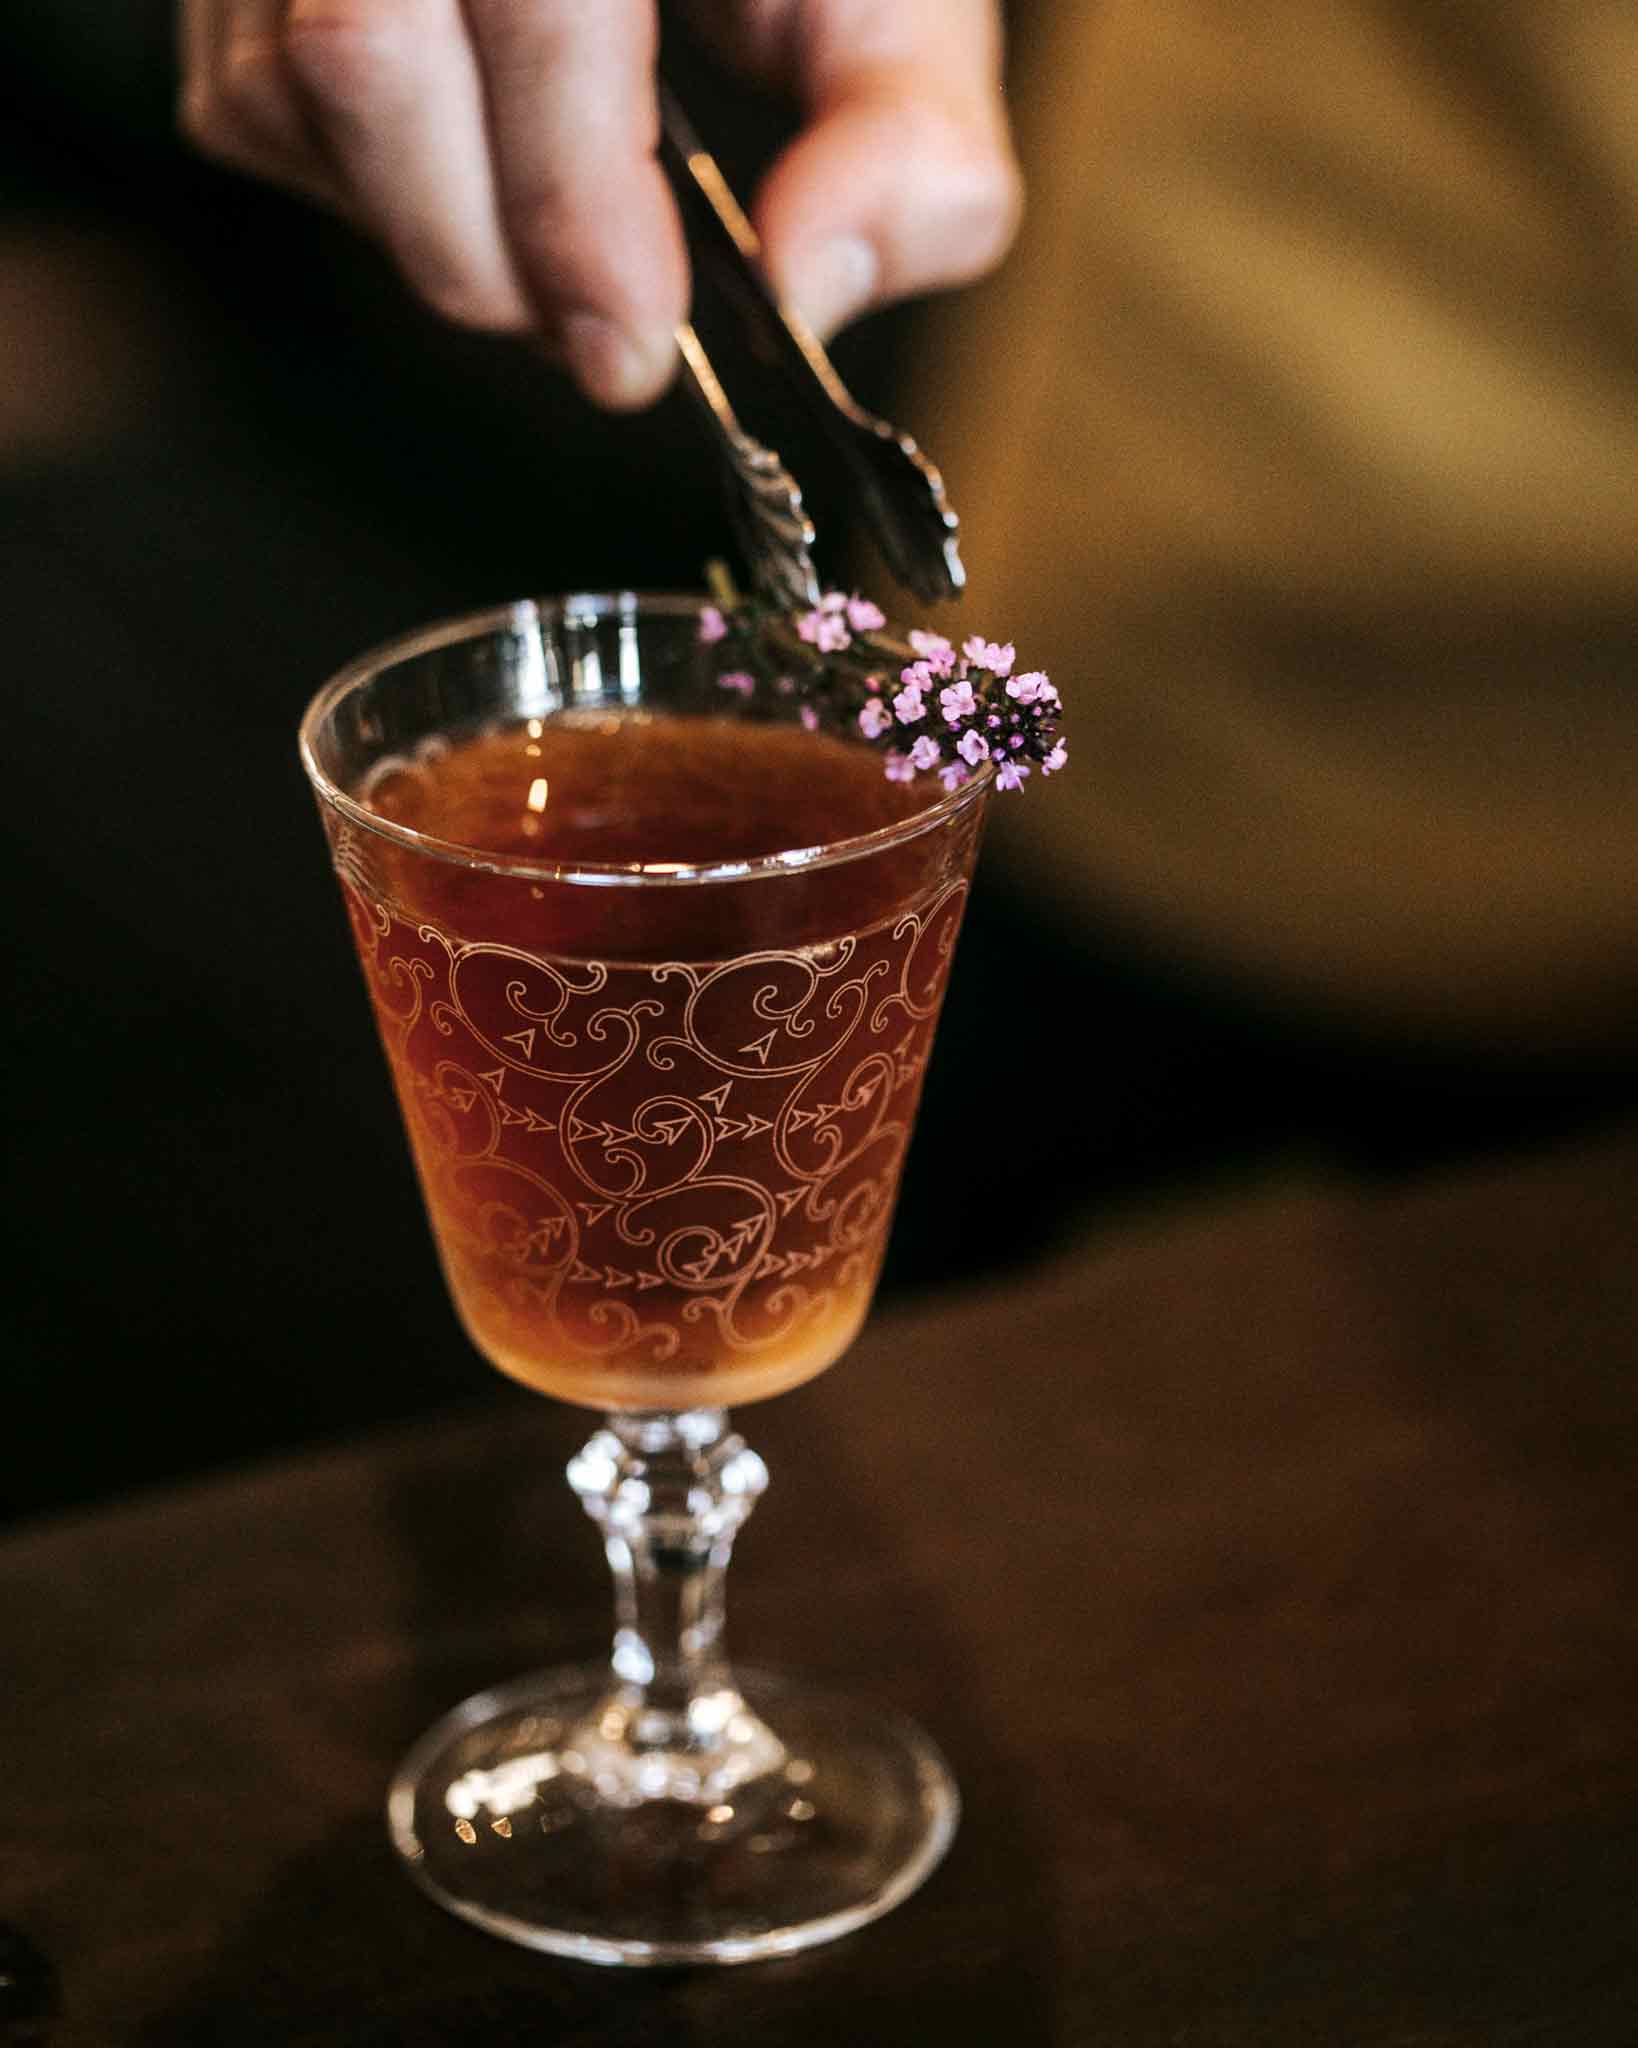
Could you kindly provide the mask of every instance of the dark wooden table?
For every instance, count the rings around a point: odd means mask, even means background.
[[[512,1950],[440,1914],[393,1867],[378,1810],[397,1753],[441,1709],[488,1680],[597,1647],[606,1624],[601,1560],[558,1471],[584,1419],[516,1394],[439,1425],[15,1536],[0,1551],[0,1915],[57,1973],[58,2044],[525,2044],[1082,2043],[1141,2048],[1252,2048],[1252,2044],[1630,2048],[1638,2015],[1638,1136],[1383,1196],[1292,1185],[1124,1227],[1032,1282],[882,1321],[829,1379],[744,1417],[775,1482],[741,1543],[730,1599],[736,1647],[903,1705],[936,1729],[964,1784],[967,1818],[948,1863],[907,1907],[842,1943],[785,1961],[720,1972],[605,1972]]]

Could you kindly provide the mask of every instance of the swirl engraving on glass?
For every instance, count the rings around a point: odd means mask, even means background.
[[[710,1400],[742,1399],[798,1383],[828,1365],[857,1331],[874,1285],[967,888],[958,880],[871,929],[796,951],[768,950],[713,963],[570,960],[490,941],[470,941],[387,900],[342,837],[336,858],[434,1230],[457,1305],[475,1342],[506,1372],[574,1400],[642,1405],[708,1397],[678,1379],[711,1374]]]

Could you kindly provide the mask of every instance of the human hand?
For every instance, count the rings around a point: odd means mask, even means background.
[[[475,329],[539,333],[595,401],[619,409],[652,402],[674,368],[673,328],[687,315],[687,258],[676,208],[656,160],[655,0],[182,0],[182,127],[206,153],[341,210],[383,240],[416,293],[448,318]],[[736,66],[799,95],[807,123],[766,177],[753,209],[775,285],[823,335],[875,304],[978,276],[1002,255],[1017,223],[1020,189],[1000,94],[997,0],[694,0],[700,27]]]

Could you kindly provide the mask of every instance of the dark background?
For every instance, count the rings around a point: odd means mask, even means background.
[[[454,334],[417,309],[382,262],[345,228],[193,158],[172,138],[169,18],[161,6],[50,7],[0,26],[0,627],[8,683],[0,844],[7,882],[5,1041],[0,1515],[37,1512],[481,1394],[488,1383],[446,1306],[292,735],[315,685],[360,648],[431,618],[536,591],[697,584],[703,558],[726,547],[717,487],[691,416],[676,397],[637,420],[595,417],[529,347]],[[1039,1255],[1089,1219],[1265,1171],[1403,1172],[1455,1154],[1537,1145],[1633,1100],[1628,1070],[1483,1071],[1271,1003],[1096,916],[1071,938],[1050,897],[991,868],[976,894],[888,1269],[889,1292],[969,1280]],[[837,358],[862,397],[888,412],[914,365],[915,316],[894,312],[843,338]],[[743,188],[783,118],[703,79],[690,97]],[[821,498],[818,512],[839,574],[847,522]]]

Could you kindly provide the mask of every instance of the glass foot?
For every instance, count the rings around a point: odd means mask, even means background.
[[[960,1800],[940,1753],[915,1726],[893,1715],[768,1674],[735,1670],[757,1772],[728,1783],[691,1776],[682,1757],[666,1755],[661,1796],[607,1764],[610,1735],[620,1732],[608,1665],[601,1664],[540,1674],[471,1698],[434,1726],[405,1759],[388,1796],[392,1840],[416,1881],[444,1907],[497,1935],[537,1949],[594,1963],[637,1965],[740,1962],[787,1953],[835,1938],[881,1915],[908,1896],[936,1866],[954,1833]]]

